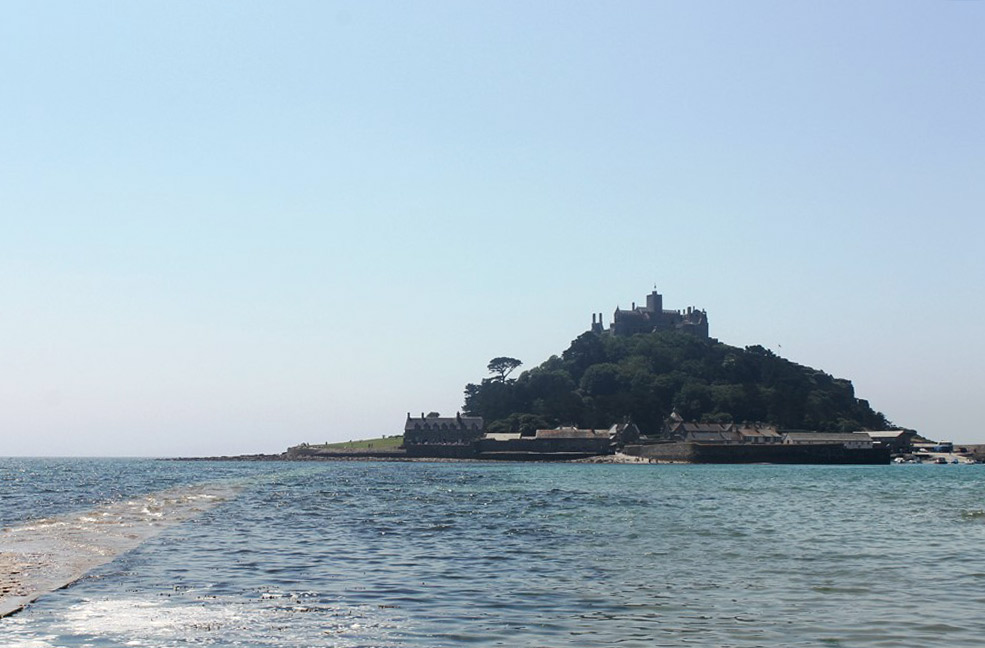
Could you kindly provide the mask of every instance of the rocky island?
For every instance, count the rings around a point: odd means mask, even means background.
[[[288,451],[295,457],[364,456],[461,459],[574,460],[615,454],[641,461],[819,463],[889,463],[891,455],[909,452],[916,432],[894,425],[857,395],[851,382],[790,361],[761,346],[733,347],[710,336],[707,311],[694,307],[675,310],[663,309],[663,296],[655,290],[645,297],[645,305],[616,308],[608,328],[601,313],[592,315],[591,328],[571,342],[567,349],[513,378],[522,361],[506,356],[493,358],[487,366],[490,376],[466,386],[463,411],[445,418],[434,412],[406,416],[401,448],[353,451],[301,445]]]

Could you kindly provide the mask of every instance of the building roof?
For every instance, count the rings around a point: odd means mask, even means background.
[[[734,432],[726,430],[724,431],[692,431],[687,433],[686,440],[698,442],[721,442],[725,441],[734,442],[738,439]]]
[[[798,441],[824,443],[838,443],[866,441],[871,441],[871,437],[865,432],[835,433],[815,432],[788,432],[783,436],[792,441]]]
[[[635,428],[637,433],[639,432],[638,428],[635,423],[629,422],[625,422],[623,423],[617,423],[613,425],[608,429],[608,433],[612,435],[620,433],[626,430],[632,430]]]
[[[748,425],[746,426],[738,426],[734,429],[738,434],[744,437],[757,437],[780,438],[782,436],[774,426],[758,426]]]
[[[644,307],[641,306],[634,309],[624,309],[616,308],[615,314],[623,318],[628,317],[649,318],[650,312]]]
[[[608,438],[609,434],[608,430],[581,429],[571,428],[556,428],[558,429],[536,430],[535,438],[568,439],[581,439]]]
[[[508,432],[506,433],[486,433],[483,438],[488,440],[499,441],[505,441],[516,440],[521,438],[521,432]]]
[[[902,430],[869,431],[860,432],[868,435],[871,439],[894,439],[904,435],[915,435],[915,431],[900,429]]]
[[[483,427],[483,421],[482,417],[476,417],[456,415],[455,417],[425,416],[412,418],[408,415],[405,425],[405,431],[420,430],[460,429],[465,430],[481,430]]]
[[[713,432],[718,433],[731,431],[733,426],[729,423],[693,423],[685,422],[678,425],[678,429],[682,431],[690,433],[695,432]]]

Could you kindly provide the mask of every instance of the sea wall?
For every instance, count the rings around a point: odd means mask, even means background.
[[[634,446],[623,448],[623,454],[661,461],[670,461],[696,463],[765,463],[790,464],[889,464],[891,454],[887,448],[849,449],[840,444],[795,445],[789,444],[762,445],[748,444],[705,444],[685,442]]]
[[[409,444],[405,446],[405,456],[416,458],[472,459],[476,458],[477,454],[475,443],[471,444]]]
[[[541,455],[562,455],[573,454],[583,456],[591,456],[612,454],[611,441],[607,438],[522,438],[506,440],[482,439],[477,443],[480,456],[492,455],[501,456],[505,454],[530,453]]]
[[[674,442],[649,445],[626,445],[621,452],[626,455],[660,461],[667,461],[691,463],[694,459],[694,444],[682,442]]]

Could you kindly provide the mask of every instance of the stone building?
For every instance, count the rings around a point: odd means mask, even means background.
[[[681,310],[664,310],[663,305],[663,296],[654,289],[646,298],[646,306],[637,306],[634,301],[630,310],[616,308],[609,331],[614,335],[622,336],[659,331],[676,331],[689,333],[701,338],[709,338],[708,319],[706,311],[692,307]],[[598,333],[605,331],[603,314],[592,314],[592,331]]]
[[[731,444],[778,444],[783,442],[783,436],[779,431],[776,426],[762,423],[708,423],[686,422],[674,411],[665,422],[661,436],[670,440],[700,443]]]
[[[638,427],[628,419],[621,423],[614,424],[608,431],[609,437],[616,445],[621,446],[628,444],[638,443],[642,435]]]
[[[917,435],[914,430],[899,429],[897,430],[873,431],[864,431],[872,439],[874,446],[887,447],[894,453],[907,453],[912,451],[913,438]]]
[[[743,439],[736,430],[734,425],[729,423],[688,423],[682,422],[673,429],[672,438],[678,438],[683,441],[701,443],[736,444],[742,443]]]
[[[834,433],[812,432],[786,432],[783,437],[783,444],[788,445],[842,445],[848,449],[873,449],[873,439],[865,432]]]
[[[483,432],[483,421],[482,417],[463,416],[458,412],[455,417],[442,417],[435,411],[426,416],[422,413],[421,418],[414,418],[408,413],[404,431],[404,446],[437,445],[470,445],[481,437]]]
[[[489,434],[484,436],[479,445],[480,457],[496,457],[508,453],[515,459],[522,453],[531,458],[568,455],[574,458],[609,454],[613,453],[613,440],[608,429],[580,429],[572,427],[560,427],[553,429],[538,429],[533,437],[523,437],[516,433],[512,435],[498,434]]]
[[[776,426],[763,424],[742,424],[735,427],[736,432],[744,443],[761,444],[769,444],[782,443],[783,437]]]

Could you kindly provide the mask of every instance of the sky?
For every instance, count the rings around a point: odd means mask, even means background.
[[[734,346],[761,344],[792,360],[853,381],[857,394],[894,422],[936,439],[985,443],[978,400],[985,381],[985,212],[985,2],[509,2],[0,1],[0,456],[194,456],[282,451],[292,445],[400,434],[408,411],[453,413],[462,407],[464,385],[483,379],[491,357],[516,356],[528,369],[561,352],[591,324],[591,314],[629,307],[657,287],[667,308],[707,309],[712,336]]]

